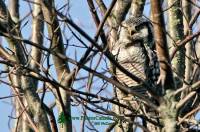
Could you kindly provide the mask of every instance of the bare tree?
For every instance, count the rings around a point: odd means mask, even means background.
[[[187,131],[200,131],[199,118],[200,105],[199,96],[200,81],[199,40],[200,31],[199,26],[200,2],[196,0],[170,0],[166,1],[162,0],[114,0],[110,1],[96,0],[89,0],[82,2],[87,5],[88,14],[92,18],[88,21],[94,25],[94,29],[92,30],[85,28],[74,19],[74,15],[71,11],[71,7],[75,6],[76,2],[68,0],[63,1],[45,0],[10,0],[5,2],[0,0],[0,35],[3,41],[0,44],[0,83],[10,87],[12,95],[8,96],[0,97],[0,100],[9,98],[12,102],[14,113],[9,117],[12,121],[12,126],[11,131],[22,132],[34,131],[39,132],[59,131],[63,132],[82,131],[113,131],[117,132],[128,131],[144,131],[155,132],[164,131],[168,132]],[[129,60],[132,65],[122,63],[120,56],[124,56],[130,52]],[[20,14],[25,6],[29,12]],[[159,65],[153,61],[156,57],[159,61]],[[152,77],[159,71],[158,77]],[[51,95],[53,99],[49,99],[47,95]],[[80,123],[77,128],[76,120]],[[80,11],[79,15],[86,15]],[[139,69],[136,73],[133,68]],[[50,104],[45,101],[50,100]],[[28,33],[23,30],[29,30]],[[136,51],[135,47],[140,50]],[[93,38],[90,34],[94,34]]]

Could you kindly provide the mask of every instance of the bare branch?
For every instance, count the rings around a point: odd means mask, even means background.
[[[38,4],[34,4],[33,7],[33,16],[32,33],[32,42],[42,45],[43,43],[43,34],[42,36],[44,28],[43,16],[41,8],[42,7]],[[38,69],[40,62],[41,58],[42,52],[41,50],[35,47],[32,47],[31,56],[31,60],[30,64],[33,69]],[[40,0],[36,0],[33,2],[38,3],[39,3]]]

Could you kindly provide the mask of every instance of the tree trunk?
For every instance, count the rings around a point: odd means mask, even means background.
[[[175,0],[177,1],[172,0],[168,0],[168,7],[170,7],[168,13],[168,21],[169,19],[168,26],[168,31],[170,36],[169,39],[170,50],[171,52],[173,48],[176,47],[176,43],[182,40],[184,36],[183,25],[183,15],[181,9],[181,0]],[[175,73],[174,75],[176,80],[175,79],[175,83],[177,84],[177,87],[181,87],[182,85],[180,81],[180,79],[184,78],[185,68],[185,47],[183,46],[182,45],[173,59],[172,62],[172,66],[174,67],[176,75]]]
[[[153,21],[155,34],[155,38],[159,60],[160,60],[160,67],[161,71],[159,79],[165,91],[166,91],[165,94],[160,96],[159,103],[160,103],[159,110],[161,118],[160,121],[163,125],[164,126],[162,131],[169,132],[174,132],[178,131],[176,122],[177,116],[176,102],[173,93],[175,90],[172,71],[170,65],[171,65],[169,55],[167,41],[165,33],[165,27],[164,18],[162,10],[162,1],[160,0],[151,0],[152,17]]]
[[[43,2],[39,2],[42,4],[42,8],[45,20],[49,23],[47,24],[48,28],[49,38],[53,39],[52,40],[52,43],[51,48],[57,53],[61,53],[59,54],[65,55],[64,47],[64,43],[63,43],[61,30],[59,26],[59,23],[57,19],[56,13],[54,7],[54,1],[52,0],[46,0]],[[67,120],[61,127],[60,125],[60,131],[63,132],[71,132],[72,130],[72,122],[70,116],[71,118],[71,107],[70,94],[67,93],[64,89],[60,88],[59,88],[55,90],[54,91],[57,96],[57,100],[56,103],[58,107],[58,112],[60,113],[64,112],[65,118],[71,120]],[[57,78],[61,85],[66,87],[70,89],[72,77],[74,77],[70,75],[70,70],[68,65],[65,60],[64,60],[60,58],[55,55],[53,55],[53,59],[57,75]]]

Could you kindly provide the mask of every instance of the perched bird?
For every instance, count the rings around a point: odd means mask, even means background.
[[[149,87],[151,87],[155,86],[157,82],[160,72],[159,68],[159,64],[157,56],[155,49],[155,45],[154,38],[153,29],[152,25],[150,21],[143,17],[131,17],[124,21],[123,21],[119,29],[119,38],[118,40],[111,51],[111,52],[115,57],[116,61],[131,73],[142,79],[148,83]],[[116,69],[116,76],[119,81],[125,85],[131,88],[133,86],[135,86],[139,84],[118,69]],[[140,89],[137,90],[140,91]]]
[[[136,92],[138,92],[143,95],[149,97],[149,99],[153,101],[148,91],[157,95],[159,90],[155,87],[157,84],[158,78],[160,73],[159,64],[155,48],[153,29],[152,25],[150,21],[143,17],[131,17],[124,21],[123,21],[119,29],[119,36],[117,41],[110,52],[114,55],[116,61],[123,67],[128,71],[133,74],[142,79],[149,87],[144,87],[147,85],[142,85],[142,87],[133,87],[140,85],[135,81],[131,78],[116,68],[116,79],[124,85]],[[130,117],[127,115],[132,115],[132,112],[136,111],[140,112],[140,114],[147,110],[147,112],[151,112],[151,110],[142,105],[140,100],[131,95],[128,95],[122,91],[116,88],[116,96],[120,103],[127,105],[133,108],[133,111],[128,110],[118,107],[113,108],[118,110],[120,115],[124,116],[124,117],[133,121],[135,119]],[[132,131],[133,127],[133,124],[126,122],[119,124],[123,127],[119,128],[124,130],[122,131]]]

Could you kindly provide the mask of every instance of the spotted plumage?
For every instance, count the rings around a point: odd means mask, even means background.
[[[159,68],[159,64],[156,53],[155,49],[155,45],[153,31],[152,25],[149,20],[143,17],[135,18],[136,17],[132,17],[122,22],[121,26],[119,29],[119,38],[118,40],[111,51],[117,61],[127,70],[138,77],[142,79],[148,83],[150,87],[156,84],[158,77],[160,73]],[[125,85],[129,87],[135,86],[139,84],[135,82],[135,81],[120,71],[120,70],[116,69],[116,76],[119,81]]]

